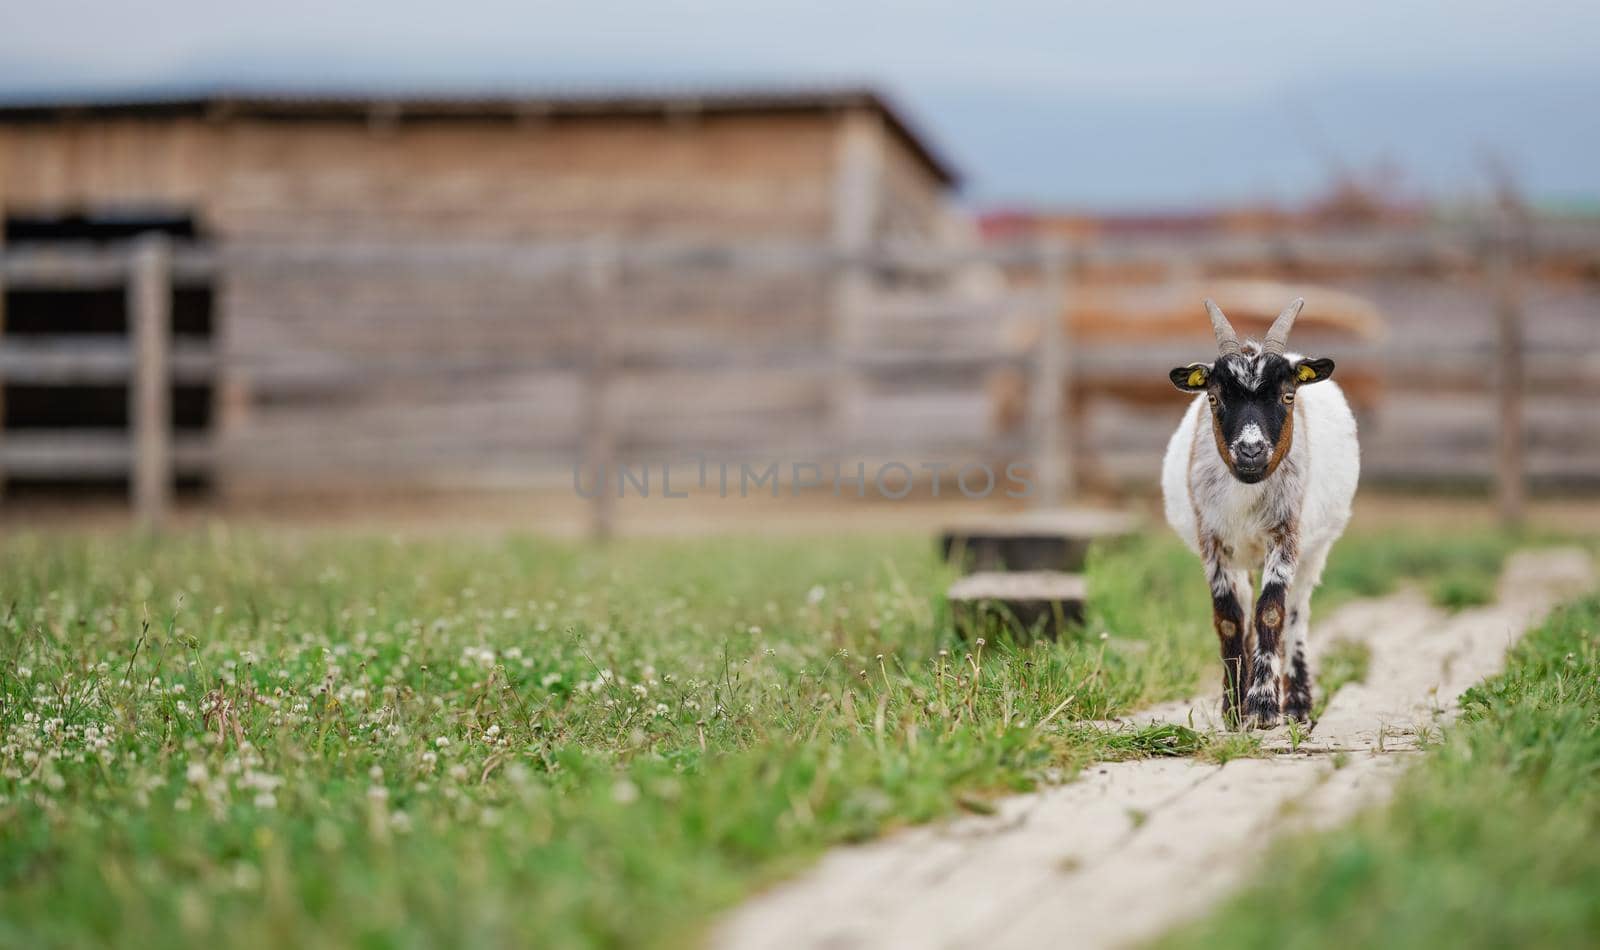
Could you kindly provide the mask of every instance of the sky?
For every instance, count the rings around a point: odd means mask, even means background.
[[[1510,166],[1524,192],[1547,205],[1600,205],[1600,3],[1549,0],[1295,4],[1255,2],[907,2],[805,3],[750,0],[589,0],[583,3],[278,0],[250,5],[216,0],[0,2],[0,97],[11,99],[218,89],[447,92],[866,84],[885,90],[963,174],[962,200],[976,207],[1153,211],[1190,209],[1253,201],[1298,202],[1317,195],[1338,173],[1382,180],[1404,197],[1451,202],[1483,190],[1490,160]]]

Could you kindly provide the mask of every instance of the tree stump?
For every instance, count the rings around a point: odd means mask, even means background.
[[[1056,640],[1068,627],[1082,623],[1087,592],[1086,580],[1081,574],[1055,571],[1028,571],[1024,572],[979,572],[960,578],[948,589],[947,596],[957,631],[968,640],[993,632],[1001,632],[1018,642],[1027,642],[1039,633]]]
[[[1009,571],[1031,571],[1082,572],[1090,543],[1131,533],[1135,523],[1132,517],[1121,512],[1089,509],[1062,509],[999,517],[951,526],[941,533],[940,543],[942,556],[965,571],[978,572]]]

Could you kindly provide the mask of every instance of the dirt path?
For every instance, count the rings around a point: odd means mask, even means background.
[[[1003,800],[994,816],[968,817],[831,852],[808,874],[749,902],[717,927],[712,944],[726,948],[852,947],[1114,947],[1149,939],[1203,910],[1242,882],[1250,864],[1243,860],[1283,831],[1337,825],[1363,806],[1387,796],[1422,734],[1453,718],[1460,693],[1500,668],[1507,647],[1558,602],[1595,584],[1590,559],[1581,551],[1563,549],[1516,555],[1507,565],[1496,605],[1446,616],[1413,592],[1348,605],[1314,626],[1312,638],[1317,649],[1337,640],[1362,640],[1372,652],[1367,679],[1341,689],[1295,752],[1284,729],[1267,737],[1279,756],[1214,765],[1176,758],[1091,766],[1073,783]],[[1108,728],[1165,720],[1211,727],[1216,717],[1215,698],[1154,708]]]

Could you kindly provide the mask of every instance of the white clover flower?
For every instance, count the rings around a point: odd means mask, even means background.
[[[205,765],[197,762],[188,764],[186,771],[186,780],[191,784],[200,784],[205,782],[209,776]]]
[[[815,585],[807,593],[807,601],[809,605],[815,606],[821,603],[826,597],[826,589],[821,585]]]
[[[32,669],[26,666],[19,665],[15,671],[18,678],[24,680],[32,678]]]
[[[382,803],[387,801],[389,797],[389,792],[386,787],[379,785],[372,785],[367,791],[367,798],[374,803]]]
[[[450,744],[449,738],[444,736],[440,736],[435,739],[435,746],[440,749],[447,748]]]
[[[615,802],[626,805],[635,802],[639,797],[639,789],[631,780],[621,779],[612,786],[612,797]]]
[[[252,891],[258,888],[261,882],[261,873],[254,865],[242,861],[235,864],[232,869],[232,883],[236,889],[243,891]]]

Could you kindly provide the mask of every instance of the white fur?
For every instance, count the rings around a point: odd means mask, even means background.
[[[1162,477],[1166,517],[1179,536],[1203,559],[1214,596],[1227,596],[1230,587],[1244,623],[1243,646],[1250,674],[1244,714],[1254,726],[1275,726],[1284,696],[1279,689],[1286,659],[1297,671],[1304,667],[1311,593],[1318,584],[1330,549],[1348,523],[1359,473],[1359,449],[1354,418],[1337,384],[1324,380],[1297,389],[1292,428],[1284,426],[1291,444],[1272,474],[1254,485],[1236,480],[1219,451],[1206,396],[1196,397],[1169,442]],[[1257,641],[1257,605],[1250,577],[1259,572],[1263,590],[1270,586],[1282,589],[1285,617],[1259,620],[1280,629],[1279,649],[1265,650]],[[1247,343],[1243,362],[1259,371],[1260,347]],[[1241,434],[1240,443],[1265,437],[1258,430]],[[1219,633],[1228,633],[1229,621],[1219,620]]]
[[[1266,533],[1287,511],[1298,524],[1299,555],[1285,604],[1300,622],[1286,626],[1288,656],[1303,639],[1310,594],[1319,581],[1327,553],[1348,522],[1359,473],[1359,448],[1354,417],[1338,385],[1330,380],[1301,387],[1297,392],[1291,448],[1273,475],[1251,486],[1234,479],[1217,451],[1205,395],[1196,397],[1170,440],[1163,465],[1162,482],[1167,521],[1193,551],[1200,552],[1198,532],[1202,527],[1216,536],[1232,553],[1229,564],[1252,571],[1284,571],[1284,566],[1266,563],[1268,542]],[[1300,356],[1286,354],[1292,363]]]

